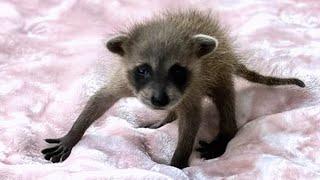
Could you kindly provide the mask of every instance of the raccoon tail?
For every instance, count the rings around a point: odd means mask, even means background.
[[[296,85],[300,87],[305,87],[305,83],[299,79],[295,78],[281,78],[268,76],[264,76],[254,71],[248,69],[245,65],[241,64],[238,64],[235,74],[249,81],[253,82],[267,85],[271,86],[278,85]]]

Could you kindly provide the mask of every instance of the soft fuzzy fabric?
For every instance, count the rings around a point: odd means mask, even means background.
[[[106,1],[98,0],[30,0],[26,1],[10,0],[0,0],[0,175],[1,179],[167,179],[316,179],[320,178],[320,75],[320,5],[318,0],[288,0],[284,1],[272,0],[219,0],[215,1],[203,0],[110,0]],[[231,33],[239,49],[248,55],[248,66],[264,74],[285,77],[298,77],[305,81],[307,87],[303,89],[293,86],[271,87],[250,83],[239,78],[236,79],[236,96],[237,120],[240,130],[234,139],[230,142],[224,155],[213,160],[201,160],[195,150],[190,160],[191,166],[182,170],[168,166],[177,142],[177,122],[170,123],[159,129],[154,130],[138,127],[158,121],[165,113],[150,110],[133,98],[122,99],[117,103],[87,131],[84,137],[74,148],[69,158],[64,163],[54,164],[45,160],[39,150],[49,146],[42,139],[60,137],[68,131],[89,97],[108,80],[111,72],[119,62],[103,47],[106,40],[119,29],[150,16],[164,8],[186,8],[197,7],[201,9],[212,9],[219,13],[222,23],[230,27]],[[204,101],[204,122],[198,134],[198,139],[209,140],[216,134],[218,117],[215,106]]]

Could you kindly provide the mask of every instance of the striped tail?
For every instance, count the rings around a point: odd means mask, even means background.
[[[264,76],[248,69],[243,64],[239,64],[236,71],[236,75],[237,75],[252,82],[263,84],[271,86],[278,85],[296,85],[300,87],[305,87],[305,83],[299,79],[295,78],[281,78],[268,76]]]

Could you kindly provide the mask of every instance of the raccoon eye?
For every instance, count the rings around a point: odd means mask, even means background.
[[[141,65],[137,67],[136,68],[135,73],[138,77],[142,78],[146,78],[150,77],[151,73],[151,67],[149,65],[145,64],[144,64],[142,65]]]
[[[188,74],[188,70],[184,67],[181,66],[177,64],[173,65],[169,70],[169,76],[170,78],[176,85],[181,86],[185,85],[187,81]]]

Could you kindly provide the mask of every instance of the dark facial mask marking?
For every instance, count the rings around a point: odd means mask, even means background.
[[[150,65],[146,64],[142,64],[142,65],[136,67],[132,70],[131,75],[132,73],[134,83],[137,90],[139,90],[149,82],[151,78],[152,74],[152,69]]]
[[[188,79],[189,75],[189,71],[184,67],[181,66],[177,64],[175,64],[170,68],[168,74],[169,72],[169,78],[171,82],[175,84],[178,89],[182,91],[185,89]]]

